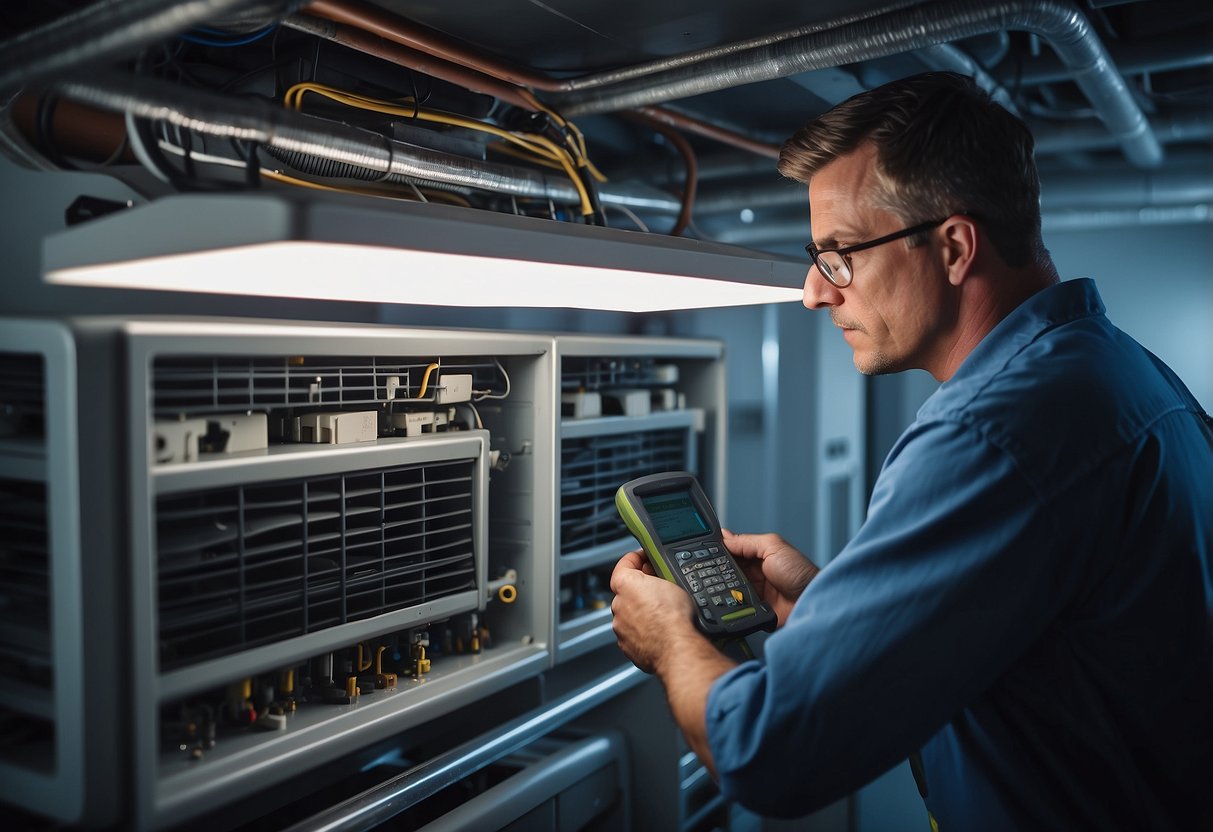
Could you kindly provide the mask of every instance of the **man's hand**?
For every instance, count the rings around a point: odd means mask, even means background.
[[[784,624],[796,601],[820,569],[777,534],[734,534],[725,528],[722,541],[735,558],[757,593],[776,613],[779,627]]]
[[[677,641],[688,638],[702,638],[694,628],[693,620],[694,610],[690,596],[679,586],[656,576],[642,551],[632,551],[623,556],[612,573],[610,587],[615,596],[612,605],[615,635],[624,654],[645,672],[655,672],[663,654]]]
[[[656,674],[665,688],[672,714],[691,747],[715,777],[715,766],[707,740],[706,703],[713,683],[736,664],[721,653],[693,624],[694,606],[690,595],[679,586],[654,575],[645,555],[638,550],[623,555],[613,571],[610,586],[615,595],[612,605],[615,632],[621,649],[640,669]]]

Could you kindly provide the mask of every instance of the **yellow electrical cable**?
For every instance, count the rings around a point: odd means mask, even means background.
[[[571,153],[545,137],[535,134],[522,134],[504,130],[493,125],[455,115],[424,110],[415,105],[409,108],[311,82],[303,82],[290,87],[284,96],[284,105],[297,110],[302,109],[302,96],[310,92],[355,108],[460,127],[490,134],[524,148],[538,156],[558,162],[577,191],[582,215],[592,215],[593,211],[586,188],[577,175]],[[582,155],[576,166],[587,166],[592,175],[601,176]]]
[[[433,371],[440,366],[436,363],[430,363],[427,367],[421,381],[419,391],[416,397],[418,399],[423,398],[427,390],[430,377]]]

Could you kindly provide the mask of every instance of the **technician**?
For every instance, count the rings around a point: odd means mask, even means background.
[[[803,303],[828,311],[865,375],[924,368],[942,383],[892,449],[875,484],[865,523],[843,551],[822,571],[776,535],[726,535],[725,542],[778,615],[781,628],[765,642],[762,659],[736,665],[697,633],[686,593],[653,575],[637,551],[623,556],[612,574],[616,636],[627,657],[662,681],[675,719],[728,798],[762,814],[793,817],[830,804],[909,757],[933,824],[943,830],[1213,830],[1213,424],[1178,377],[1109,321],[1094,283],[1085,279],[1060,282],[1040,233],[1039,185],[1028,128],[962,75],[929,72],[857,95],[813,121],[784,144],[779,172],[808,186],[813,238]],[[1141,291],[1150,291],[1166,256],[1142,236]]]

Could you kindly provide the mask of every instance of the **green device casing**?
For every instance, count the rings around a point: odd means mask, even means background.
[[[703,633],[713,638],[736,638],[761,630],[775,630],[776,615],[758,596],[723,543],[721,527],[709,500],[694,476],[687,472],[670,472],[650,475],[631,480],[618,488],[615,498],[616,507],[629,531],[636,537],[658,575],[680,586],[692,596],[697,612],[695,623]]]

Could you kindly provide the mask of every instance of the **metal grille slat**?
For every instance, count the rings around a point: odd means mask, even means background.
[[[656,375],[657,360],[651,357],[621,357],[615,356],[595,357],[563,356],[561,363],[561,390],[603,391],[610,388],[659,386],[664,383]]]
[[[50,696],[53,690],[53,673],[51,627],[51,583],[47,493],[45,484],[0,478],[0,683],[12,682],[31,686]]]
[[[22,353],[6,352],[0,354],[0,437],[43,438],[45,430],[45,396],[44,361],[42,355]]]
[[[157,576],[161,671],[174,669],[352,621],[364,619],[475,588],[473,525],[474,461],[462,459],[238,486],[160,498],[157,505],[158,569]]]
[[[395,399],[415,397],[429,364],[439,364],[439,373],[471,373],[478,390],[501,384],[496,366],[487,358],[470,358],[345,356],[213,357],[161,356],[153,364],[152,394],[154,415],[159,418],[247,410],[263,411],[280,408],[375,406],[393,399],[388,392],[388,379],[396,378],[400,387]],[[432,390],[439,377],[429,379]]]
[[[618,516],[614,503],[615,492],[622,483],[645,474],[688,469],[689,428],[666,428],[662,429],[561,440],[561,504],[560,519],[562,556],[627,536],[627,530]]]

